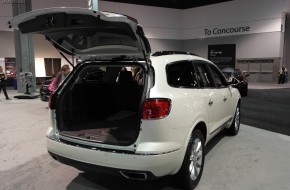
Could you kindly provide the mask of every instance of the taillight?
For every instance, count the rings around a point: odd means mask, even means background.
[[[162,99],[156,98],[158,99],[146,99],[143,103],[143,119],[160,119],[165,117],[169,114],[171,106],[171,100],[169,99]]]
[[[240,75],[240,81],[244,81],[245,79],[244,75]]]

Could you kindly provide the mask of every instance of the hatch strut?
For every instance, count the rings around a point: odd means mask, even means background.
[[[144,47],[142,48],[142,52],[144,57],[147,68],[147,71],[146,72],[148,73],[150,69],[150,65],[147,58],[144,48],[146,49],[146,52],[147,50],[149,54],[151,51],[151,50],[148,40],[145,36],[143,29],[138,24],[137,28],[137,32],[136,32],[139,36],[139,38],[141,46],[142,46],[143,43]]]
[[[61,54],[63,58],[65,58],[68,63],[74,68],[75,67],[73,63],[69,60],[67,58],[60,50],[56,48],[60,54]],[[72,59],[74,59],[74,55],[72,53]]]
[[[75,65],[74,67],[74,49],[72,49],[72,52],[69,51],[65,49],[57,43],[50,38],[46,36],[45,35],[47,41],[48,40],[57,50],[60,54],[74,69]],[[69,60],[68,59],[62,52],[62,51],[70,55],[72,55],[72,60],[73,62],[72,62]]]
[[[142,50],[143,55],[145,59],[146,67],[147,65],[147,73],[149,73],[150,67],[150,66],[147,59],[146,54],[144,50]]]

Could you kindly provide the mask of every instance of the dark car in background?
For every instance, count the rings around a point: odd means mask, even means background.
[[[52,80],[53,79],[49,79],[47,80],[46,80],[41,84],[39,92],[40,92],[40,99],[43,101],[48,101],[49,97],[51,93],[52,92],[48,89],[50,84]]]
[[[247,96],[248,94],[248,84],[247,77],[250,75],[243,73],[240,69],[226,68],[224,69],[222,69],[222,71],[225,76],[231,84],[233,87],[238,89],[242,97],[243,96]]]

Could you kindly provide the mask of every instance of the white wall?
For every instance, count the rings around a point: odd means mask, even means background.
[[[165,8],[146,6],[120,3],[101,1],[99,1],[99,10],[104,11],[114,12],[123,14],[128,15],[137,19],[140,24],[143,28],[147,38],[168,39],[182,39],[182,10],[176,9]]]
[[[15,53],[14,40],[14,33],[12,32],[0,31],[0,57],[15,57]]]
[[[36,77],[46,77],[45,66],[44,62],[44,58],[35,58],[35,73]]]
[[[125,14],[135,17],[144,28],[145,33],[151,44],[153,52],[157,50],[177,50],[181,45],[183,50],[187,51],[191,50],[207,58],[207,49],[208,45],[217,44],[226,44],[233,43],[237,44],[237,58],[281,57],[282,53],[281,43],[283,43],[281,28],[281,24],[284,24],[283,14],[290,9],[290,5],[289,0],[237,0],[233,1],[195,8],[183,10],[179,10],[163,8],[118,3],[99,1],[99,9],[109,11]],[[224,34],[212,36],[204,36],[204,28],[213,29],[217,27],[224,28],[240,26],[250,26],[250,31],[231,34]],[[214,37],[207,40],[204,38]],[[180,42],[175,41],[180,39]]]
[[[188,9],[184,10],[136,5],[112,2],[99,1],[99,10],[115,12],[129,15],[136,18],[143,27],[146,35],[149,38],[164,39],[178,39],[182,40],[186,39],[196,39],[210,37],[224,36],[226,35],[204,36],[204,29],[207,28],[212,29],[216,27],[220,27],[225,28],[229,27],[250,26],[250,31],[245,33],[229,34],[232,35],[251,34],[256,33],[279,32],[284,21],[282,13],[290,10],[290,5],[289,0],[237,0],[233,1],[206,6]]]
[[[47,41],[44,36],[36,34],[34,34],[33,37],[34,47],[34,51],[35,57],[53,58],[60,58],[62,57],[59,53],[52,45],[52,44]]]
[[[204,35],[204,29],[209,28],[213,28],[218,27],[222,28],[242,26],[251,26],[251,31],[243,33],[243,34],[259,33],[272,32],[276,32],[281,31],[281,25],[283,22],[282,13],[288,11],[288,4],[289,0],[237,0],[233,1],[207,6],[189,9],[183,11],[183,39],[193,39],[209,37]],[[238,33],[240,36],[242,33]]]
[[[182,42],[181,40],[177,40],[161,39],[150,38],[148,39],[151,46],[152,53],[156,52],[157,51],[167,51],[169,50],[174,51],[178,51],[182,50]]]
[[[221,44],[236,44],[236,59],[243,58],[259,58],[280,57],[280,43],[275,43],[280,41],[281,33],[266,33],[264,34],[255,34],[235,36],[230,36],[214,38],[197,39],[187,40],[183,41],[183,51],[187,51],[195,53],[203,57],[208,58],[208,45]]]
[[[183,11],[183,39],[187,39],[183,41],[183,51],[192,51],[206,58],[208,45],[221,44],[236,44],[236,58],[252,58],[275,57],[282,57],[283,51],[283,31],[281,31],[281,25],[284,25],[284,13],[290,10],[290,5],[289,0],[235,0],[233,1],[201,7],[189,9]],[[230,28],[238,27],[241,26],[251,26],[251,31],[233,34],[210,35],[205,35],[205,29],[213,30],[213,28]]]
[[[12,5],[10,4],[6,4],[1,1],[0,6],[0,31],[10,31],[10,29],[9,29],[7,24],[6,24],[8,20],[12,18]]]
[[[32,0],[32,8],[33,10],[45,8],[52,7],[77,7],[88,8],[88,5],[87,0]]]

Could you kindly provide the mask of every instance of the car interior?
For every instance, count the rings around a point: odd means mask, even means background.
[[[89,67],[77,75],[78,76],[70,86],[70,90],[60,99],[62,105],[60,110],[61,112],[62,118],[58,120],[60,125],[61,135],[84,139],[91,141],[112,144],[126,145],[136,139],[140,128],[140,108],[143,91],[143,84],[140,76],[142,72],[142,68],[111,67]]]

